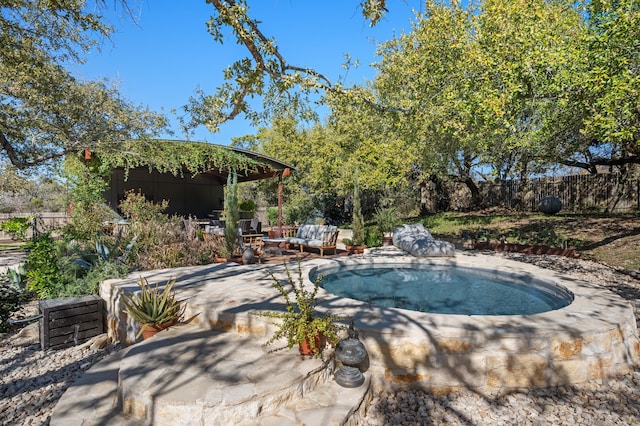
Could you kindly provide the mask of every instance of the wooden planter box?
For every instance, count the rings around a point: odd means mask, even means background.
[[[83,343],[91,338],[104,333],[104,324],[103,301],[97,294],[88,296],[43,300],[39,302],[39,308],[42,315],[40,322],[40,341],[42,350],[53,349],[59,349]]]

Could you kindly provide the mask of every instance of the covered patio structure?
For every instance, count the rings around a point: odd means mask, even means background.
[[[104,193],[104,198],[109,206],[116,209],[128,191],[132,190],[141,192],[149,201],[158,202],[166,199],[169,203],[167,213],[171,215],[177,215],[185,217],[212,218],[224,209],[224,189],[229,173],[229,168],[221,167],[216,167],[197,173],[191,173],[185,164],[181,173],[162,172],[156,169],[145,166],[134,167],[127,170],[123,167],[118,167],[112,170],[109,189]],[[287,175],[295,168],[290,165],[267,156],[239,148],[220,145],[215,146],[245,157],[255,162],[252,167],[238,172],[238,182],[244,182],[274,178],[279,178],[278,192],[279,196],[279,211],[282,211],[282,177]],[[186,143],[183,141],[168,141],[173,144]]]

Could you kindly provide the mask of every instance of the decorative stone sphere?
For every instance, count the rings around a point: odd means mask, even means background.
[[[562,201],[558,197],[554,196],[544,196],[540,201],[538,205],[538,210],[543,213],[548,215],[552,215],[558,213],[562,208]]]

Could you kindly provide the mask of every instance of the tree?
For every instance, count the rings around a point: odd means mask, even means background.
[[[640,5],[636,2],[627,0],[611,1],[598,1],[583,2],[586,30],[576,39],[581,49],[580,58],[573,63],[571,71],[567,76],[566,90],[559,94],[556,113],[549,121],[548,137],[552,148],[550,154],[563,164],[584,169],[592,173],[598,173],[598,167],[616,167],[624,173],[628,164],[640,164],[640,59],[638,53],[638,41],[640,37]]]
[[[258,21],[250,17],[248,2],[244,0],[210,0],[216,12],[207,23],[209,33],[213,36],[216,42],[223,43],[225,31],[230,29],[236,42],[247,49],[248,55],[229,66],[224,71],[225,83],[218,88],[213,96],[200,90],[190,100],[185,108],[186,114],[183,118],[184,126],[188,128],[204,125],[213,131],[217,130],[219,125],[240,115],[244,115],[256,123],[266,123],[273,114],[283,110],[292,111],[304,120],[312,120],[318,116],[310,106],[310,100],[320,93],[346,93],[341,85],[332,83],[326,76],[314,69],[289,63],[279,50],[275,40],[262,32]],[[386,0],[361,0],[360,5],[364,16],[373,26],[379,21],[386,10]],[[247,100],[256,97],[263,97],[263,110],[256,110]]]
[[[228,174],[227,183],[225,188],[224,211],[226,224],[224,233],[226,250],[229,256],[233,256],[239,248],[238,233],[239,212],[238,197],[238,189],[237,174],[234,169],[233,173]]]
[[[402,187],[413,182],[423,188],[451,179],[466,184],[476,205],[483,201],[476,181],[484,179],[526,178],[532,173],[542,173],[559,164],[598,172],[598,166],[621,167],[640,162],[638,132],[640,124],[637,41],[640,37],[640,7],[632,0],[571,2],[567,0],[486,0],[468,3],[427,1],[423,13],[417,15],[412,30],[380,46],[379,74],[371,84],[347,88],[335,85],[315,70],[289,66],[274,42],[260,31],[258,22],[250,19],[246,1],[213,1],[217,14],[210,23],[211,33],[220,41],[223,27],[231,28],[238,42],[246,46],[249,56],[226,70],[228,83],[212,96],[203,96],[191,103],[195,123],[208,123],[211,128],[242,113],[255,120],[287,110],[300,119],[308,118],[304,102],[320,91],[333,113],[322,131],[331,133],[332,177],[360,166],[363,187]],[[365,16],[374,23],[386,9],[385,1],[360,2]],[[263,112],[252,109],[244,100],[254,95],[264,96]]]
[[[163,117],[147,109],[129,104],[113,86],[103,81],[86,82],[75,79],[66,68],[69,64],[82,62],[82,55],[95,45],[101,37],[108,37],[112,30],[97,14],[89,13],[85,3],[71,0],[50,1],[30,0],[17,0],[9,3],[5,2],[0,10],[0,143],[2,155],[16,167],[22,169],[41,165],[84,149],[117,152],[122,141],[133,138],[142,138],[159,130],[166,123]],[[104,6],[98,0],[96,7]]]

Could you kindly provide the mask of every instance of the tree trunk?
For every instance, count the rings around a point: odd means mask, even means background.
[[[463,182],[471,192],[471,209],[480,209],[485,207],[485,205],[478,185],[470,176],[466,176],[463,180]]]
[[[450,206],[450,200],[448,192],[444,185],[442,180],[436,176],[431,176],[420,183],[420,193],[421,197],[420,208],[420,215],[422,216],[448,210]]]

